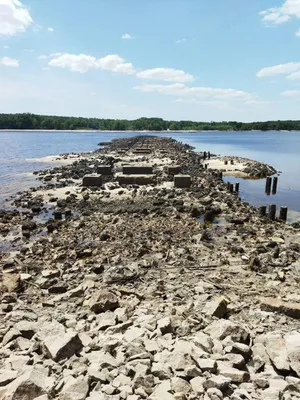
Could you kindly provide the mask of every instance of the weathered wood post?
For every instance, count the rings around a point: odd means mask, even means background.
[[[278,177],[274,177],[273,179],[272,194],[276,194],[277,191]]]
[[[220,172],[219,174],[219,178],[222,179],[223,179],[223,172]]]
[[[288,207],[284,206],[283,205],[280,209],[279,218],[279,220],[286,222],[287,220]]]
[[[204,164],[206,170],[207,168],[208,170],[208,164]]]
[[[266,206],[263,206],[259,207],[259,214],[261,217],[265,217],[266,216],[267,208]]]
[[[234,192],[234,184],[230,184],[229,188],[229,192],[232,193]]]
[[[228,180],[227,185],[227,190],[231,189],[230,188],[230,182]]]
[[[274,221],[276,216],[276,205],[272,204],[273,205],[269,205],[269,211],[268,215],[271,220]]]
[[[208,152],[208,157],[209,161],[211,157],[211,154],[209,150]]]
[[[266,180],[265,192],[269,195],[271,191],[272,178],[271,177],[267,177]]]
[[[61,220],[62,218],[62,212],[59,210],[54,210],[53,214],[54,218],[54,219]]]
[[[227,165],[228,165],[228,160],[224,160],[224,164]]]
[[[204,150],[203,157],[205,161],[207,157],[207,155],[206,150],[205,152]]]
[[[240,183],[238,182],[236,183],[235,184],[235,192],[238,193],[239,193],[239,189]]]

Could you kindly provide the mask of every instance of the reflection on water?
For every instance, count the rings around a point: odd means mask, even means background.
[[[265,180],[246,180],[239,178],[226,177],[231,183],[240,182],[240,194],[242,198],[254,205],[266,205],[271,203],[279,206],[286,205],[290,209],[300,213],[300,164],[299,160],[300,148],[300,132],[210,132],[188,133],[169,133],[158,134],[162,136],[170,136],[178,140],[194,146],[196,151],[209,151],[215,154],[237,156],[253,159],[272,165],[278,170],[283,172],[279,175],[277,194],[268,196],[264,193],[265,185]],[[36,170],[52,167],[53,163],[46,164],[35,161],[25,161],[25,159],[38,158],[70,152],[82,152],[91,151],[97,148],[97,144],[101,141],[108,141],[122,137],[136,136],[138,133],[70,132],[0,132],[0,206],[7,197],[32,186],[40,184],[31,173]],[[296,214],[289,211],[289,217]]]

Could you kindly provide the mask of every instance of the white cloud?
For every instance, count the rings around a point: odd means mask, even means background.
[[[127,33],[126,33],[122,35],[122,39],[125,40],[129,40],[133,38],[131,34]]]
[[[1,66],[12,67],[19,67],[19,61],[17,59],[13,59],[9,57],[4,57],[0,59],[0,66],[3,65]]]
[[[289,74],[286,78],[286,79],[293,80],[299,80],[300,78],[300,70],[299,70],[295,72],[291,74]]]
[[[300,70],[300,62],[289,62],[291,63],[281,64],[269,67],[266,67],[257,72],[257,77],[275,76],[278,75],[284,74],[289,75],[287,74],[292,74]]]
[[[63,68],[67,68],[74,72],[84,73],[92,69],[97,69],[108,70],[114,72],[128,74],[135,74],[135,69],[131,63],[126,63],[124,59],[117,55],[108,55],[102,58],[97,59],[96,57],[83,54],[76,55],[76,54],[65,53],[56,55],[57,54],[50,55],[51,60],[49,62],[49,66]],[[40,56],[40,58],[43,57],[43,59],[48,56]]]
[[[9,49],[9,46],[5,45],[4,48],[5,49]]]
[[[186,42],[186,40],[187,39],[183,38],[176,41],[177,44],[178,42],[178,44]]]
[[[281,93],[281,96],[288,97],[295,97],[300,96],[300,90],[288,90],[290,91],[285,91]]]
[[[53,32],[54,30],[54,28],[50,27],[49,27],[46,29],[50,32]]]
[[[284,0],[281,6],[277,7],[270,8],[259,13],[262,17],[262,21],[268,24],[274,24],[276,25],[284,23],[288,21],[293,17],[300,18],[300,0]]]
[[[209,98],[221,100],[225,100],[229,99],[234,100],[243,100],[245,101],[253,99],[254,95],[243,91],[232,89],[211,88],[207,87],[189,87],[183,84],[175,83],[176,84],[164,85],[156,85],[146,84],[134,87],[134,89],[144,92],[156,92],[168,95],[190,96],[193,98]]]
[[[12,36],[20,32],[24,32],[33,22],[33,21],[28,9],[18,0],[0,0],[0,36]]]
[[[190,82],[194,80],[195,78],[191,75],[181,70],[177,70],[170,68],[156,68],[152,69],[144,70],[142,71],[137,73],[137,77],[139,78],[151,80],[165,81],[174,82]]]

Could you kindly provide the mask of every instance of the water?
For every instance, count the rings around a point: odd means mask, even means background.
[[[265,180],[255,181],[229,177],[224,179],[234,182],[240,181],[241,197],[255,206],[271,204],[284,205],[289,207],[289,217],[300,220],[300,162],[299,158],[300,150],[300,132],[222,132],[174,133],[160,134],[161,136],[171,136],[180,141],[191,144],[198,151],[209,151],[215,154],[246,157],[270,164],[282,172],[279,178],[277,195],[266,196],[264,192]],[[52,155],[56,155],[67,152],[85,152],[95,150],[99,141],[109,141],[113,139],[123,137],[136,136],[138,133],[94,132],[78,132],[0,132],[0,207],[4,205],[6,199],[17,192],[39,184],[32,175],[32,171],[52,167],[53,163],[47,163],[36,160],[30,160]]]

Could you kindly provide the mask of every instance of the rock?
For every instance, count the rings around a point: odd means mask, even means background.
[[[33,400],[37,397],[46,394],[53,384],[53,380],[51,378],[47,378],[47,375],[45,370],[34,368],[24,373],[19,377],[6,386],[0,389],[0,399],[7,400]]]
[[[210,336],[201,331],[199,331],[193,336],[192,340],[195,344],[197,346],[203,350],[204,352],[211,353],[211,351],[213,347],[213,342]]]
[[[260,306],[261,310],[266,311],[278,312],[279,313],[284,314],[292,318],[299,319],[300,319],[300,304],[298,303],[285,302],[279,299],[271,298],[261,298],[260,301]]]
[[[170,393],[171,389],[171,385],[169,380],[166,380],[158,385],[154,390],[150,397],[147,399],[152,400],[163,400],[161,399],[168,400],[175,400],[173,395]]]
[[[300,333],[296,331],[294,331],[284,336],[286,349],[287,351],[287,355],[290,365],[290,367],[297,375],[300,379]]]
[[[265,341],[265,345],[267,353],[269,356],[272,362],[278,370],[283,371],[289,371],[290,367],[289,366],[288,355],[285,343],[285,341],[280,334],[275,334],[269,333],[271,334],[266,335]]]
[[[15,328],[11,328],[5,335],[3,338],[2,343],[2,345],[5,345],[10,342],[14,340],[20,336],[21,336],[21,332],[17,329]]]
[[[183,379],[176,377],[175,377],[171,379],[171,389],[176,393],[182,393],[186,394],[191,390],[191,386],[188,382]]]
[[[36,222],[32,221],[27,221],[22,224],[22,230],[25,231],[32,231],[37,228],[37,226]]]
[[[141,337],[144,336],[145,332],[145,329],[140,328],[136,327],[132,326],[134,327],[130,327],[125,333],[124,336],[124,340],[128,342],[132,342]]]
[[[13,381],[13,380],[17,378],[18,373],[17,371],[9,370],[5,371],[4,369],[4,371],[0,373],[0,387],[2,387],[8,384]]]
[[[211,359],[200,358],[196,360],[199,367],[202,371],[208,371],[212,373],[215,373],[217,369],[217,364],[215,360]]]
[[[191,387],[193,391],[194,392],[199,395],[203,394],[205,390],[203,384],[205,382],[205,378],[201,377],[196,377],[192,379],[191,378],[190,383]]]
[[[69,377],[62,390],[59,396],[59,400],[85,400],[87,396],[89,390],[89,386],[87,381],[88,380],[83,377],[76,378],[76,379],[71,376],[72,377]]]
[[[216,388],[222,391],[226,390],[231,382],[231,379],[223,376],[221,375],[215,376],[217,375],[213,375],[203,383],[204,388],[207,389],[212,388]]]
[[[233,341],[242,342],[247,342],[250,336],[246,329],[239,325],[228,320],[221,319],[220,321],[215,321],[206,328],[204,332],[209,334],[212,339],[224,340],[229,335]]]
[[[116,295],[110,291],[106,290],[102,290],[94,294],[91,299],[89,303],[90,309],[97,314],[100,313],[111,310],[112,311],[119,307],[119,303],[118,299]]]
[[[2,281],[2,285],[5,289],[7,291],[10,293],[14,292],[18,292],[23,289],[22,283],[20,278],[20,274],[19,273],[15,273],[5,272],[4,271]]]
[[[15,324],[15,329],[16,329],[20,332],[22,336],[29,340],[33,337],[37,330],[37,323],[35,322],[25,321],[21,321]]]
[[[209,398],[209,399],[214,400],[222,400],[223,398],[223,394],[219,389],[213,388],[211,388],[207,390],[207,394]]]
[[[251,349],[248,345],[241,343],[235,343],[232,345],[231,352],[235,354],[239,354],[241,355],[247,360],[251,357],[251,353],[252,353]]]
[[[40,328],[38,332],[38,336],[41,343],[44,354],[50,357],[55,361],[59,361],[66,358],[69,358],[82,349],[83,345],[77,333],[77,332],[70,330],[66,332],[64,326],[56,322],[53,322]]]
[[[171,321],[169,317],[165,317],[157,321],[157,328],[161,331],[162,335],[164,335],[168,333],[172,333],[173,331]]]
[[[232,382],[237,383],[241,383],[249,381],[250,377],[249,373],[246,371],[242,371],[238,369],[234,368],[222,363],[218,363],[218,370],[221,375],[226,378],[229,378]]]
[[[104,330],[107,328],[116,324],[116,316],[114,312],[110,311],[107,311],[99,315],[96,321],[98,329],[100,330]]]
[[[204,310],[207,315],[214,316],[218,318],[223,318],[223,317],[227,312],[227,302],[224,298],[220,297],[213,300],[206,304],[205,308]]]

